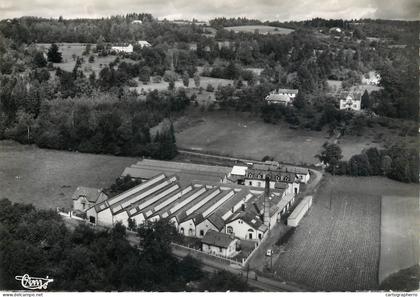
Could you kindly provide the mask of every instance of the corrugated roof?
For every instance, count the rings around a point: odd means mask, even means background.
[[[147,159],[143,159],[143,160],[126,168],[122,174],[122,176],[130,175],[131,177],[138,178],[147,179],[161,172],[162,172],[168,175],[175,174],[179,177],[180,183],[184,186],[190,184],[194,181],[209,183],[217,183],[227,176],[231,168],[227,167],[206,165],[189,163],[163,161]]]
[[[115,214],[121,212],[121,210],[133,207],[135,205],[137,205],[142,202],[163,190],[173,183],[177,180],[177,176],[171,176],[152,184],[145,188],[121,200],[114,204],[110,205],[111,211]]]

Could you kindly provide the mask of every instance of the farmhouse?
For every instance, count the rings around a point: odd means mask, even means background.
[[[144,23],[140,20],[134,20],[130,23],[135,24],[141,24]]]
[[[280,104],[287,105],[291,104],[296,97],[298,93],[298,90],[294,89],[278,89],[272,91],[266,96],[265,100],[270,104]]]
[[[340,106],[340,110],[356,111],[360,111],[361,107],[361,93],[356,91],[346,92],[344,91],[339,94]]]
[[[106,194],[101,191],[103,190],[99,189],[80,186],[78,186],[72,197],[73,203],[73,209],[76,210],[85,211],[94,205],[94,204],[99,203],[107,199],[108,198]]]
[[[129,45],[119,46],[113,46],[111,47],[111,51],[119,52],[132,53],[133,51],[133,45],[131,44],[127,44]]]
[[[226,257],[232,257],[237,253],[236,249],[238,241],[235,237],[229,234],[217,232],[217,231],[210,230],[206,234],[201,240],[202,246],[202,251],[207,253],[221,256]]]

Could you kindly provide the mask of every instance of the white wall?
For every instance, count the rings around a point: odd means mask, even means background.
[[[145,222],[145,218],[143,214],[144,213],[140,213],[136,215],[131,217],[131,219],[135,219],[136,223],[137,224],[139,225],[144,223]]]
[[[181,228],[183,228],[184,232],[183,234],[186,236],[191,237],[195,237],[196,235],[196,228],[195,224],[191,218],[190,220],[188,220],[179,224],[178,229],[181,234]]]
[[[98,225],[107,226],[113,226],[113,216],[111,212],[110,208],[106,208],[108,209],[103,210],[97,214],[97,223]]]
[[[229,248],[222,248],[211,245],[210,245],[203,243],[202,246],[202,251],[207,253],[221,256],[228,257],[232,257],[236,252],[236,244],[237,240],[235,240],[227,247]]]
[[[263,232],[256,230],[247,224],[247,223],[240,219],[237,219],[237,220],[230,222],[225,225],[225,233],[227,233],[228,227],[232,227],[234,236],[240,238],[240,239],[253,240],[259,240],[258,236],[260,235],[262,239],[263,237]],[[251,230],[253,231],[248,231]],[[252,235],[251,237],[249,236]]]
[[[94,223],[96,224],[98,220],[96,211],[94,207],[92,207],[86,211],[87,217],[88,220],[91,221],[91,217],[95,218],[94,219]]]
[[[122,211],[124,212],[118,213],[118,214],[113,216],[113,224],[117,224],[115,223],[120,222],[125,226],[128,227],[128,219],[129,217],[126,211]]]
[[[208,230],[220,231],[207,219],[205,220],[196,226],[196,237],[201,238],[206,234]],[[203,231],[203,235],[202,236],[200,231]]]

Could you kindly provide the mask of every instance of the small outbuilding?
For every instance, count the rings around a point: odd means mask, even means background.
[[[312,204],[312,196],[306,196],[299,204],[294,210],[288,218],[287,220],[287,224],[288,226],[297,227],[299,223],[304,216],[310,208]]]
[[[211,254],[226,257],[233,257],[236,253],[236,247],[238,240],[233,235],[219,232],[212,230],[208,230],[205,235],[201,240],[202,246],[202,251]]]

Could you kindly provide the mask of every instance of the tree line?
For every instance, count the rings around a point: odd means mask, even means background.
[[[419,157],[417,148],[410,148],[403,144],[395,145],[387,149],[380,149],[373,147],[364,150],[359,154],[354,155],[347,161],[341,160],[343,159],[341,148],[336,144],[331,144],[325,143],[323,146],[323,151],[317,156],[319,160],[325,164],[328,172],[338,175],[365,176],[384,176],[399,181],[409,183],[419,183]]]

